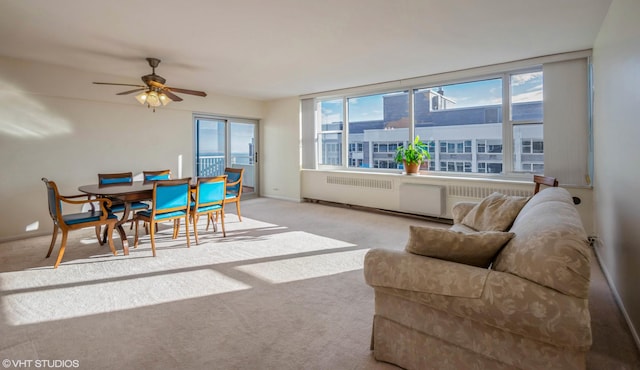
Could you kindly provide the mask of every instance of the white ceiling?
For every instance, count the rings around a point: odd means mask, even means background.
[[[107,1],[49,0],[1,0],[0,5],[0,55],[55,64],[96,73],[114,75],[109,82],[140,83],[139,77],[150,72],[145,56],[163,59],[156,73],[166,78],[169,86],[265,100],[414,77],[564,52],[591,48],[612,0],[251,0],[111,0]]]

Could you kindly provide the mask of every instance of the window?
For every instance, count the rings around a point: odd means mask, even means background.
[[[440,153],[471,153],[472,149],[471,140],[466,140],[464,141],[460,140],[455,141],[440,141]]]
[[[418,136],[428,144],[432,160],[423,164],[422,169],[447,172],[493,174],[524,172],[538,173],[544,168],[542,125],[542,71],[540,67],[530,70],[497,74],[492,77],[434,86],[414,87],[410,89],[355,96],[346,96],[336,99],[319,101],[321,114],[318,135],[318,161],[320,165],[342,166],[342,145],[348,148],[346,167],[355,168],[398,169],[398,164],[394,160],[394,155],[398,147],[409,144],[412,139],[409,135]],[[503,123],[503,117],[509,120]]]

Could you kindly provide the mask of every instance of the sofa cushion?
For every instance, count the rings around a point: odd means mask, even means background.
[[[478,231],[505,231],[509,229],[516,217],[520,211],[531,197],[510,196],[495,192],[479,202],[473,209],[472,208],[462,220],[462,224],[470,227]]]
[[[420,255],[481,267],[488,267],[494,257],[498,252],[514,235],[513,233],[493,231],[466,233],[459,232],[448,229],[416,226],[410,226],[410,238],[405,248],[407,252]]]
[[[571,196],[566,189],[554,187],[543,190],[534,196],[517,217],[510,231],[516,233],[513,238],[498,255],[493,267],[496,270],[510,273],[575,297],[587,299],[590,276],[590,255],[587,238],[578,213],[573,204]]]

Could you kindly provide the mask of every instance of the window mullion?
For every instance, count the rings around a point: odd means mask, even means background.
[[[503,173],[508,175],[513,173],[513,128],[511,106],[511,89],[510,76],[507,72],[502,78],[503,91],[502,108],[502,134],[503,146],[502,144],[503,152]]]
[[[342,137],[342,151],[341,155],[342,159],[342,167],[347,168],[349,167],[348,158],[349,153],[348,146],[348,132],[349,120],[348,99],[345,97],[343,97],[343,114]]]
[[[414,89],[410,89],[407,91],[409,95],[409,102],[408,100],[409,108],[409,142],[411,143],[415,137],[415,122],[414,101],[414,95],[415,91]]]

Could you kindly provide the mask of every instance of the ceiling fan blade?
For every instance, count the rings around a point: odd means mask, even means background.
[[[163,89],[163,91],[162,92],[173,101],[176,102],[182,101],[183,99],[169,91],[168,89]]]
[[[125,95],[140,91],[146,90],[146,87],[142,87],[135,89],[118,93],[115,95]]]
[[[208,95],[205,92],[192,90],[185,89],[172,87],[165,87],[165,89],[167,89],[171,91],[176,92],[187,94],[200,96],[205,97]]]
[[[144,88],[145,86],[137,84],[129,84],[115,83],[97,82],[93,82],[93,84],[106,85],[125,86],[130,86]]]

